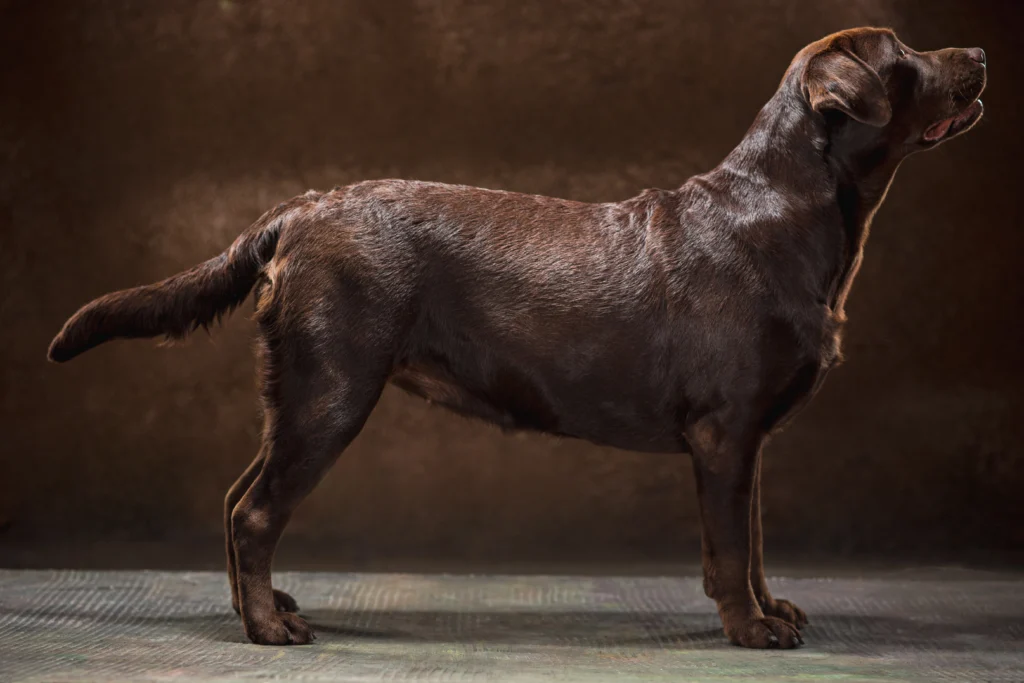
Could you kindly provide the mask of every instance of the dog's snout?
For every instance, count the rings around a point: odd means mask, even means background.
[[[985,51],[980,48],[969,48],[967,53],[971,60],[985,66],[987,65],[987,60]]]

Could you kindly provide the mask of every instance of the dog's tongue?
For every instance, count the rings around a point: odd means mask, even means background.
[[[932,141],[940,139],[947,133],[955,118],[955,116],[935,124],[926,130],[923,138],[928,141]]]

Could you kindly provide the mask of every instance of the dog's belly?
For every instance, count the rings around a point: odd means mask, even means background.
[[[636,391],[625,391],[617,395],[614,391],[596,389],[591,382],[563,383],[505,366],[495,366],[485,375],[460,377],[434,360],[400,364],[389,379],[397,387],[464,416],[477,418],[509,430],[528,430],[566,437],[581,438],[592,442],[631,450],[653,452],[684,452],[688,449],[676,422],[669,414],[652,408],[654,401],[647,403],[638,400]]]

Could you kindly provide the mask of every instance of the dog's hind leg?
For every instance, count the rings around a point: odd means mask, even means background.
[[[750,583],[760,606],[765,615],[780,618],[800,628],[808,623],[807,615],[798,607],[788,600],[773,598],[766,583],[763,561],[763,547],[760,496],[763,453],[758,452],[751,504],[751,538]]]
[[[225,498],[224,513],[227,565],[228,576],[232,597],[232,607],[236,613],[240,614],[231,517],[235,507],[256,478],[262,468],[264,460],[264,451],[261,447],[258,455],[229,490]],[[283,591],[273,589],[274,599],[276,608],[280,611],[289,612],[298,612],[298,606],[295,600],[289,595]]]
[[[256,644],[307,644],[314,638],[312,630],[297,614],[279,611],[271,585],[271,565],[278,540],[297,505],[313,489],[346,446],[358,434],[381,394],[390,370],[390,358],[382,351],[382,345],[363,338],[360,344],[345,338],[345,330],[320,328],[312,332],[293,331],[275,338],[275,331],[267,332],[265,361],[267,374],[264,389],[266,416],[262,467],[233,509],[230,521],[236,570],[239,605],[245,634]],[[350,329],[341,317],[337,326]]]
[[[264,460],[264,450],[262,446],[257,456],[226,493],[224,504],[224,518],[227,564],[227,570],[232,599],[232,606],[235,612],[240,614],[235,556],[232,526],[232,513],[244,494],[249,488],[262,468]]]

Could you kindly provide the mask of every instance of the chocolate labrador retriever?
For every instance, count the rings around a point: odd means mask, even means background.
[[[759,497],[761,452],[766,439],[807,402],[839,359],[845,304],[873,218],[902,159],[964,133],[981,118],[987,59],[980,48],[915,52],[887,29],[859,28],[828,36],[801,50],[742,141],[715,170],[693,177],[676,190],[649,190],[622,202],[592,204],[476,188],[397,180],[372,181],[296,197],[265,214],[219,256],[161,282],[105,295],[75,313],[51,344],[48,357],[60,363],[112,338],[182,337],[238,305],[255,289],[265,420],[261,452],[225,497],[228,568],[234,606],[251,641],[263,644],[308,643],[315,637],[290,596],[271,587],[271,565],[278,540],[292,513],[360,430],[388,382],[458,412],[513,429],[529,429],[634,450],[692,454],[702,519],[704,590],[717,604],[727,639],[746,648],[796,647],[807,616],[797,606],[770,595],[763,572]]]

